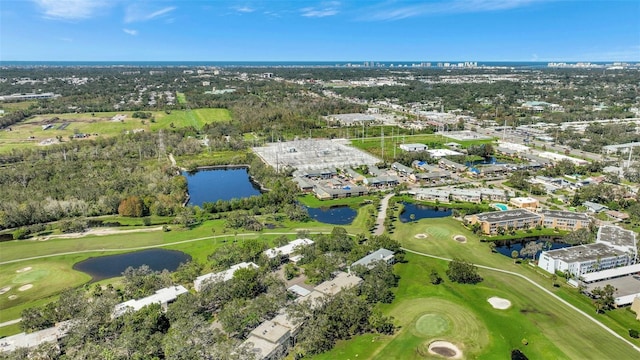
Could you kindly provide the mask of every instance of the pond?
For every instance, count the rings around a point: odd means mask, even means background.
[[[491,156],[493,157],[486,158],[479,160],[472,161],[468,161],[464,164],[469,167],[470,167],[478,165],[494,165],[503,164],[505,163],[498,161],[495,157]]]
[[[350,224],[355,218],[357,214],[357,211],[348,206],[336,206],[332,207],[315,208],[307,207],[306,208],[310,217],[311,218],[317,221],[324,223],[336,225],[346,225]]]
[[[496,251],[501,254],[511,258],[511,254],[514,250],[520,252],[528,243],[533,242],[544,247],[547,242],[551,245],[550,250],[568,247],[572,245],[560,242],[558,238],[526,238],[524,239],[507,241],[503,242],[496,242]],[[539,258],[539,256],[542,251],[538,251],[535,256],[534,260]],[[520,258],[527,258],[532,259],[532,256],[523,256],[519,255]],[[548,250],[545,247],[544,250]]]
[[[436,207],[405,202],[403,202],[404,208],[400,216],[400,221],[404,223],[414,221],[425,218],[436,218],[447,217],[452,215],[452,209],[444,207]],[[411,217],[412,213],[415,217],[412,221]]]
[[[175,271],[181,263],[185,263],[191,259],[189,255],[179,251],[159,249],[150,249],[137,252],[91,258],[75,264],[72,269],[89,274],[92,278],[91,282],[97,281],[109,278],[122,276],[122,273],[130,266],[136,268],[145,265],[149,266],[153,271],[161,271],[165,269],[169,271]]]
[[[182,175],[186,177],[188,184],[189,204],[200,206],[205,202],[215,202],[219,200],[230,200],[234,198],[243,198],[262,194],[259,186],[250,181],[247,168],[227,168],[225,169],[204,169],[193,172],[183,172]]]

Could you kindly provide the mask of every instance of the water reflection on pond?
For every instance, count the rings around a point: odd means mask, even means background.
[[[357,211],[348,206],[333,206],[335,207],[321,208],[316,208],[306,207],[309,215],[314,220],[324,223],[336,225],[346,225],[350,224],[355,218],[357,214]]]
[[[161,271],[165,269],[169,271],[175,271],[181,263],[185,263],[191,259],[189,255],[179,251],[160,249],[151,249],[130,253],[104,256],[87,259],[74,265],[73,269],[79,271],[84,272],[92,276],[92,282],[114,277],[119,277],[130,266],[136,268],[145,265],[149,266],[153,271]]]
[[[436,218],[447,217],[452,215],[452,210],[448,208],[444,207],[436,207],[405,202],[401,203],[404,205],[403,211],[400,215],[400,221],[404,223],[426,218]],[[413,220],[411,215],[413,215]]]
[[[247,168],[231,168],[227,169],[203,169],[193,172],[184,172],[181,174],[187,178],[188,193],[190,197],[189,204],[201,206],[205,202],[215,202],[219,200],[230,200],[234,198],[244,198],[261,194],[259,186],[250,181]]]

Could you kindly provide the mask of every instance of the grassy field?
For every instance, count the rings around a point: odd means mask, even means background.
[[[187,101],[186,98],[185,94],[181,92],[176,92],[176,98],[178,103],[181,104],[186,104]]]
[[[402,135],[395,137],[385,137],[384,142],[384,159],[390,159],[394,155],[394,147],[396,147],[396,154],[400,153],[399,145],[403,143],[422,143],[427,145],[430,149],[439,148],[445,148],[444,144],[452,141],[460,144],[465,148],[474,145],[489,143],[493,140],[478,140],[460,141],[445,137],[441,135],[431,134],[423,134],[421,135]],[[365,138],[364,140],[360,139],[353,139],[351,142],[352,146],[368,152],[378,157],[382,158],[383,153],[381,149],[381,138]],[[389,136],[391,134],[385,134],[385,136]]]
[[[89,134],[93,137],[97,136],[112,136],[139,129],[146,131],[154,131],[176,127],[192,126],[199,129],[206,124],[221,121],[231,121],[231,115],[227,109],[195,109],[190,111],[182,110],[175,110],[168,114],[164,112],[152,112],[156,122],[152,122],[148,119],[138,119],[132,118],[133,112],[80,113],[37,115],[17,124],[11,126],[12,131],[0,131],[0,151],[8,151],[16,147],[37,146],[46,139],[55,139],[59,137],[64,141],[70,141],[69,137],[77,133]],[[128,116],[122,121],[112,121],[113,117],[120,114]],[[54,127],[44,131],[42,126],[53,123]],[[69,123],[63,130],[57,129],[64,123]]]
[[[401,278],[394,303],[380,306],[385,314],[393,316],[400,329],[392,336],[365,335],[341,342],[331,351],[314,359],[423,359],[438,358],[425,353],[426,345],[435,340],[451,341],[462,350],[465,358],[482,359],[507,359],[512,349],[518,348],[531,359],[575,359],[634,358],[638,353],[603,330],[524,280],[510,275],[480,269],[484,281],[476,285],[462,285],[449,282],[445,275],[446,262],[427,258],[412,254],[406,254],[407,263],[396,265],[396,269]],[[503,310],[493,309],[486,300],[494,295],[512,301],[511,309]],[[430,284],[427,276],[433,268],[445,278],[444,284],[436,285]],[[441,241],[450,241],[459,247],[467,246],[447,239],[437,239]],[[523,345],[522,339],[527,339],[528,345]]]
[[[27,307],[38,306],[55,299],[55,295],[65,288],[81,286],[91,279],[88,275],[71,269],[74,264],[88,258],[130,252],[135,247],[160,246],[167,249],[177,250],[187,253],[195,260],[206,264],[207,257],[218,247],[227,242],[256,238],[264,240],[271,247],[274,239],[284,233],[290,233],[289,238],[294,239],[298,230],[307,230],[313,232],[330,232],[335,226],[314,221],[302,222],[292,222],[288,220],[278,223],[270,214],[262,217],[263,221],[276,224],[276,228],[257,232],[235,231],[224,227],[225,220],[210,220],[193,229],[181,230],[174,225],[172,231],[137,232],[74,238],[51,238],[47,240],[37,239],[4,242],[0,243],[0,262],[6,262],[20,259],[82,251],[82,253],[55,256],[21,261],[0,265],[0,288],[11,287],[4,294],[0,294],[0,322],[11,320],[19,317],[22,310]],[[363,231],[368,209],[374,205],[367,205],[358,209],[358,214],[352,224],[344,226],[349,233],[359,233]],[[118,221],[129,226],[122,226],[121,230],[142,229],[141,219],[111,216],[102,220]],[[11,334],[17,332],[18,326],[2,328],[0,334]],[[20,287],[29,284],[33,286],[27,290],[19,291]],[[158,223],[165,222],[164,218],[155,218]]]
[[[366,202],[370,202],[376,199],[380,199],[378,195],[372,195],[357,197],[346,198],[326,200],[321,200],[311,194],[307,194],[298,198],[299,202],[306,206],[316,208],[338,206],[343,206],[358,207],[362,204]]]

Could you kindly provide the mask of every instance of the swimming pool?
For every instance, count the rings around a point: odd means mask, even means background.
[[[508,206],[505,204],[498,203],[494,203],[490,205],[498,210],[503,211],[504,211],[508,210]]]

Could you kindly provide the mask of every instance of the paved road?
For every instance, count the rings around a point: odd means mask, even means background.
[[[395,194],[393,193],[388,194],[381,200],[380,207],[376,221],[376,228],[373,235],[382,235],[385,230],[384,222],[386,218],[386,215],[389,201]]]
[[[637,351],[640,352],[640,348],[620,335],[615,332],[599,321],[573,305],[556,295],[552,292],[530,279],[523,275],[518,273],[491,267],[480,265],[475,265],[476,267],[484,269],[503,273],[519,277],[530,283],[557,300],[580,314],[599,326]],[[402,248],[404,251],[422,256],[433,258],[446,261],[453,261],[451,259],[419,252],[404,248]]]

